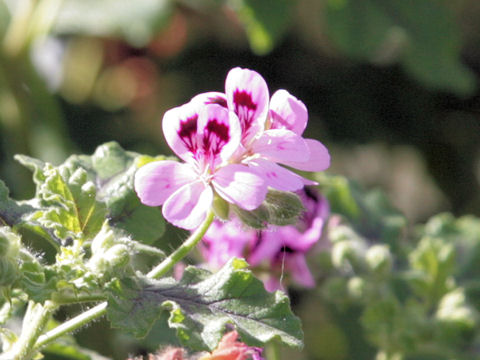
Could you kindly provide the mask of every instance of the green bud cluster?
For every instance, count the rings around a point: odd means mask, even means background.
[[[101,230],[92,241],[91,246],[92,255],[88,263],[88,267],[94,272],[103,274],[119,270],[126,267],[130,261],[130,252],[127,245],[118,241],[115,237],[114,231],[106,225],[104,225]]]

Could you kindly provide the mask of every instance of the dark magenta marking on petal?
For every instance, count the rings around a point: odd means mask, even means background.
[[[234,91],[233,97],[234,107],[235,107],[234,111],[237,115],[240,121],[242,129],[243,137],[246,137],[254,120],[254,117],[257,106],[253,101],[251,94],[243,90],[238,90],[238,89]]]
[[[205,103],[206,105],[211,104],[216,104],[221,106],[225,108],[228,108],[227,102],[225,98],[218,96],[211,96],[213,97],[209,97]]]
[[[215,156],[219,154],[224,145],[230,140],[229,129],[228,125],[220,122],[216,119],[209,119],[204,131],[203,144],[203,148],[206,154]]]
[[[185,120],[180,122],[180,128],[178,134],[180,138],[190,152],[195,153],[197,146],[196,140],[198,115],[196,114],[190,117]]]

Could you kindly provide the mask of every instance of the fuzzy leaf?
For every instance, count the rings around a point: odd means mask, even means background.
[[[71,238],[82,236],[88,238],[93,237],[100,229],[106,215],[105,205],[96,200],[96,191],[95,184],[89,180],[87,171],[81,167],[73,166],[68,161],[58,167],[24,156],[17,156],[16,159],[34,171],[34,180],[37,186],[36,193],[41,209],[31,215],[30,219],[45,229],[51,229],[56,239],[64,242]]]
[[[302,334],[300,322],[291,312],[288,298],[283,292],[268,293],[264,288],[262,282],[255,278],[247,268],[246,261],[233,259],[215,274],[193,267],[188,267],[181,281],[178,282],[171,278],[164,278],[158,281],[146,279],[125,279],[112,284],[107,315],[113,326],[120,328],[139,337],[145,337],[164,309],[170,312],[169,325],[177,331],[177,336],[184,345],[194,350],[213,350],[228,326],[234,326],[247,344],[259,346],[275,339],[286,345],[297,348],[302,346]]]
[[[98,147],[93,156],[75,155],[68,158],[62,165],[55,167],[42,161],[25,156],[17,156],[16,159],[34,172],[34,181],[37,186],[36,196],[39,200],[41,209],[30,217],[30,228],[46,237],[52,237],[58,242],[64,242],[68,239],[81,235],[91,239],[100,229],[105,218],[109,219],[110,225],[125,232],[135,240],[146,243],[152,243],[162,235],[164,230],[164,221],[159,209],[141,204],[133,189],[133,178],[137,169],[136,160],[140,155],[126,151],[113,141]]]

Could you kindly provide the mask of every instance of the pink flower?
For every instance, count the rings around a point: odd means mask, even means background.
[[[277,164],[282,164],[297,169],[307,171],[322,171],[330,166],[330,157],[327,149],[319,141],[312,139],[304,139],[302,135],[308,121],[308,113],[304,104],[285,90],[277,90],[269,101],[269,91],[265,80],[256,72],[248,69],[234,68],[227,75],[225,86],[225,94],[217,92],[204,93],[194,97],[191,101],[203,104],[218,104],[227,108],[236,114],[240,122],[242,133],[240,148],[235,155],[237,161],[246,164],[264,178],[270,187],[283,191],[295,191],[300,189],[305,185],[311,185],[316,184]]]
[[[262,353],[262,349],[257,347],[251,347],[237,340],[239,335],[237,331],[231,331],[223,336],[218,345],[216,349],[212,352],[206,355],[202,356],[199,360],[245,360],[249,359],[254,360],[263,360]]]
[[[235,204],[246,210],[253,210],[263,202],[267,192],[267,187],[263,178],[243,164],[229,162],[230,157],[238,150],[241,139],[240,123],[235,114],[216,104],[198,106],[194,103],[189,103],[166,112],[163,119],[163,130],[167,143],[172,149],[185,163],[167,160],[149,163],[138,170],[135,176],[135,189],[142,203],[151,206],[163,205],[162,211],[165,218],[174,225],[187,229],[197,228],[205,218],[207,211],[211,208],[215,192],[228,202]]]
[[[305,207],[305,211],[295,226],[272,226],[262,231],[256,231],[252,229],[245,229],[237,218],[225,223],[216,221],[213,227],[208,230],[203,240],[201,252],[211,267],[219,268],[232,257],[245,257],[249,263],[254,269],[265,263],[270,270],[265,285],[267,290],[272,291],[282,288],[279,276],[284,271],[291,276],[294,282],[306,287],[313,287],[315,282],[306,262],[306,255],[320,239],[325,222],[329,215],[329,206],[327,200],[322,197],[313,189],[307,187],[298,193]]]

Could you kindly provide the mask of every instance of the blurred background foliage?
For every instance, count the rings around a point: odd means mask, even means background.
[[[264,76],[272,92],[280,88],[287,89],[307,105],[310,119],[307,134],[325,143],[330,149],[333,161],[329,173],[344,175],[367,188],[379,186],[385,190],[395,206],[403,211],[410,224],[424,221],[438,211],[450,211],[457,215],[469,213],[480,215],[480,91],[480,2],[472,0],[64,0],[0,0],[0,175],[16,198],[30,197],[33,191],[30,174],[13,161],[13,154],[22,153],[58,164],[72,153],[91,153],[101,143],[115,139],[126,149],[150,154],[169,153],[161,132],[161,117],[166,110],[183,103],[201,91],[223,90],[225,76],[230,68],[238,66],[254,69]],[[369,359],[375,352],[372,347],[386,343],[374,331],[369,340],[354,336],[362,326],[369,327],[379,313],[371,312],[360,320],[358,307],[351,306],[346,313],[335,310],[318,299],[319,295],[300,292],[294,300],[300,314],[310,314],[313,306],[320,319],[304,318],[308,356],[314,359]],[[124,335],[102,332],[103,338],[86,333],[84,343],[106,353],[124,354],[130,342],[118,340]],[[90,332],[106,331],[104,323],[97,323]],[[384,307],[398,320],[398,308]],[[328,180],[326,188],[337,189]],[[394,339],[392,346],[399,346],[400,340]],[[400,335],[410,339],[418,334]],[[420,310],[412,307],[409,316]],[[148,338],[145,344],[155,344]]]

